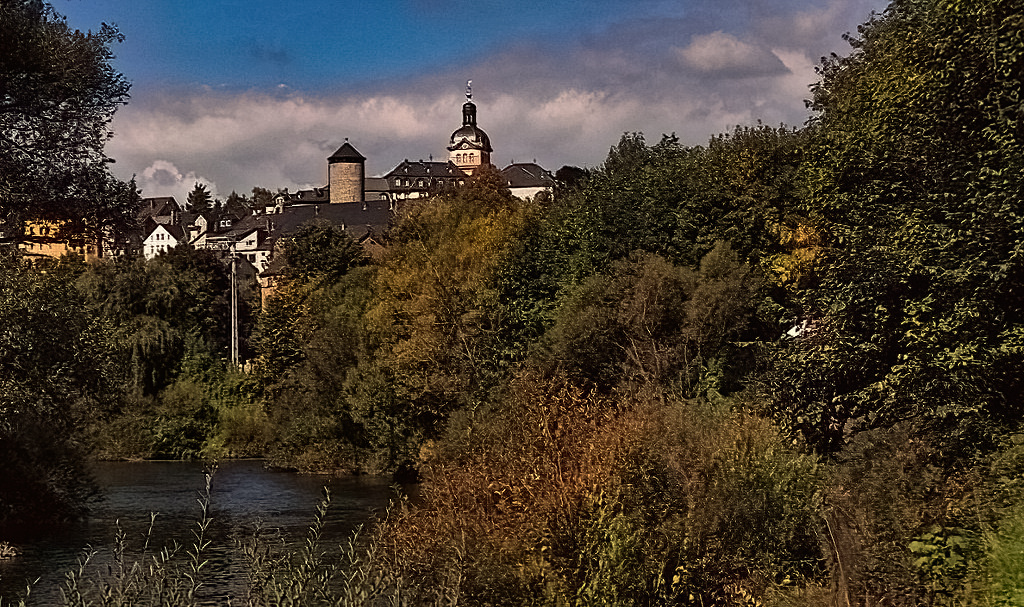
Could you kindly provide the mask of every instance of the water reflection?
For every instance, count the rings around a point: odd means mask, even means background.
[[[87,545],[99,549],[94,565],[101,566],[110,559],[110,548],[119,525],[136,559],[150,524],[150,512],[158,513],[153,529],[150,552],[177,544],[190,547],[201,511],[197,501],[206,483],[202,464],[181,462],[98,463],[94,472],[105,496],[85,522],[51,530],[43,537],[20,545],[23,554],[11,560],[0,560],[0,594],[6,602],[21,593],[27,580],[39,578],[32,591],[30,604],[46,605],[60,604],[60,588],[66,572],[76,565]],[[324,533],[324,546],[343,545],[355,528],[386,508],[394,492],[388,480],[374,477],[327,478],[267,470],[260,461],[228,461],[220,464],[213,477],[208,537],[212,542],[205,556],[209,560],[202,595],[208,604],[225,604],[228,597],[245,597],[245,564],[235,549],[236,541],[249,537],[258,520],[271,535],[287,540],[300,541],[312,520],[324,486],[330,487],[332,501]]]

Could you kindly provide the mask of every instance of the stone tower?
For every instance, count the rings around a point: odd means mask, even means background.
[[[345,143],[332,155],[328,159],[328,180],[331,204],[353,202],[362,202],[366,199],[364,195],[365,175],[365,158],[350,144],[346,138]]]
[[[490,164],[490,157],[492,150],[489,138],[485,132],[477,126],[476,107],[472,100],[471,81],[468,81],[466,94],[467,100],[463,107],[463,125],[451,135],[450,144],[447,148],[449,152],[449,160],[467,174],[472,175],[476,168],[485,164]]]

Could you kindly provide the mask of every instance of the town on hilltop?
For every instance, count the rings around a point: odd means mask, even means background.
[[[461,187],[482,165],[490,165],[493,149],[488,135],[477,124],[477,110],[469,81],[462,110],[462,125],[452,133],[447,146],[447,161],[405,159],[382,177],[365,177],[365,158],[347,139],[328,159],[328,182],[325,186],[293,192],[280,191],[267,203],[245,204],[232,199],[205,212],[191,212],[172,196],[141,198],[138,214],[138,232],[97,244],[86,241],[76,242],[49,236],[60,231],[46,222],[32,222],[24,227],[27,237],[20,245],[27,256],[59,256],[70,251],[88,258],[141,253],[147,260],[181,245],[221,252],[225,261],[236,260],[240,272],[259,278],[264,284],[273,282],[275,244],[312,219],[324,220],[342,228],[372,256],[382,249],[381,239],[402,202],[422,198]],[[537,163],[512,163],[499,170],[513,195],[522,199],[553,195],[555,177]]]

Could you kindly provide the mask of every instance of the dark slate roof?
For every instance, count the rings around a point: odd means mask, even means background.
[[[293,204],[324,203],[329,203],[330,200],[329,187],[326,186],[321,188],[315,188],[308,190],[302,190],[292,193],[286,195],[286,204]]]
[[[216,217],[213,212],[209,211],[201,213],[193,213],[185,212],[179,215],[179,223],[184,226],[191,226],[196,224],[200,218],[203,218],[208,226],[212,226],[215,222]]]
[[[367,177],[364,182],[364,200],[371,201],[377,201],[387,198],[392,189],[387,179],[382,177]]]
[[[180,225],[165,225],[164,227],[179,243],[187,240],[184,230]]]
[[[346,232],[356,240],[363,238],[368,232],[383,233],[388,229],[391,217],[390,205],[388,201],[367,201],[350,203],[297,205],[286,207],[283,213],[266,216],[270,219],[272,235],[275,239],[295,232],[304,223],[317,219],[325,220],[345,228]]]
[[[223,231],[215,232],[211,230],[208,234],[208,237],[215,237],[232,241],[236,241],[241,239],[250,233],[255,230],[261,230],[266,233],[270,231],[271,217],[279,217],[277,216],[258,216],[248,215],[233,223],[229,229]]]
[[[513,163],[500,171],[511,188],[537,187],[553,187],[555,184],[555,180],[552,174],[535,163]]]
[[[138,219],[143,220],[147,218],[161,216],[169,216],[174,211],[181,212],[181,207],[173,197],[152,197],[141,199],[139,210],[137,215]]]
[[[362,162],[366,160],[346,139],[345,143],[333,154],[328,159],[328,163],[343,162]]]
[[[401,176],[402,177],[467,177],[466,173],[449,161],[410,161],[406,159],[385,175],[385,179]]]
[[[146,238],[148,238],[158,227],[162,227],[180,243],[186,241],[186,236],[182,227],[178,225],[170,224],[155,224],[151,229],[147,231]]]
[[[364,181],[365,186],[364,188],[366,192],[386,192],[390,190],[390,185],[386,178],[382,177],[367,177]]]

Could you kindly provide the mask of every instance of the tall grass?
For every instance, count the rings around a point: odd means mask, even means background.
[[[65,572],[59,592],[60,605],[67,607],[193,607],[201,605],[225,605],[239,607],[293,607],[306,606],[367,607],[397,607],[408,603],[403,600],[402,580],[381,567],[380,544],[363,538],[358,528],[343,546],[324,547],[324,530],[332,498],[326,489],[302,542],[270,541],[262,524],[257,524],[249,536],[232,546],[244,559],[246,571],[245,597],[214,597],[206,581],[220,572],[210,571],[212,564],[208,557],[214,547],[210,534],[213,472],[205,475],[205,486],[197,498],[199,514],[192,528],[190,542],[155,548],[151,545],[158,514],[152,514],[140,548],[133,547],[119,521],[108,549],[86,546],[74,567]],[[24,607],[38,604],[32,594],[33,584],[29,584],[21,596],[9,601],[0,596],[0,607]]]
[[[61,590],[62,604],[68,607],[90,607],[96,605],[123,607],[138,605],[180,607],[197,605],[204,572],[208,564],[205,555],[212,542],[206,537],[212,520],[210,514],[212,473],[207,473],[205,486],[197,500],[200,508],[200,516],[192,530],[193,540],[189,547],[178,544],[163,547],[151,553],[150,545],[157,514],[151,514],[140,555],[135,559],[130,558],[127,535],[118,523],[111,549],[111,560],[104,566],[93,566],[99,551],[91,546],[84,550],[77,567],[65,573],[65,579]]]

